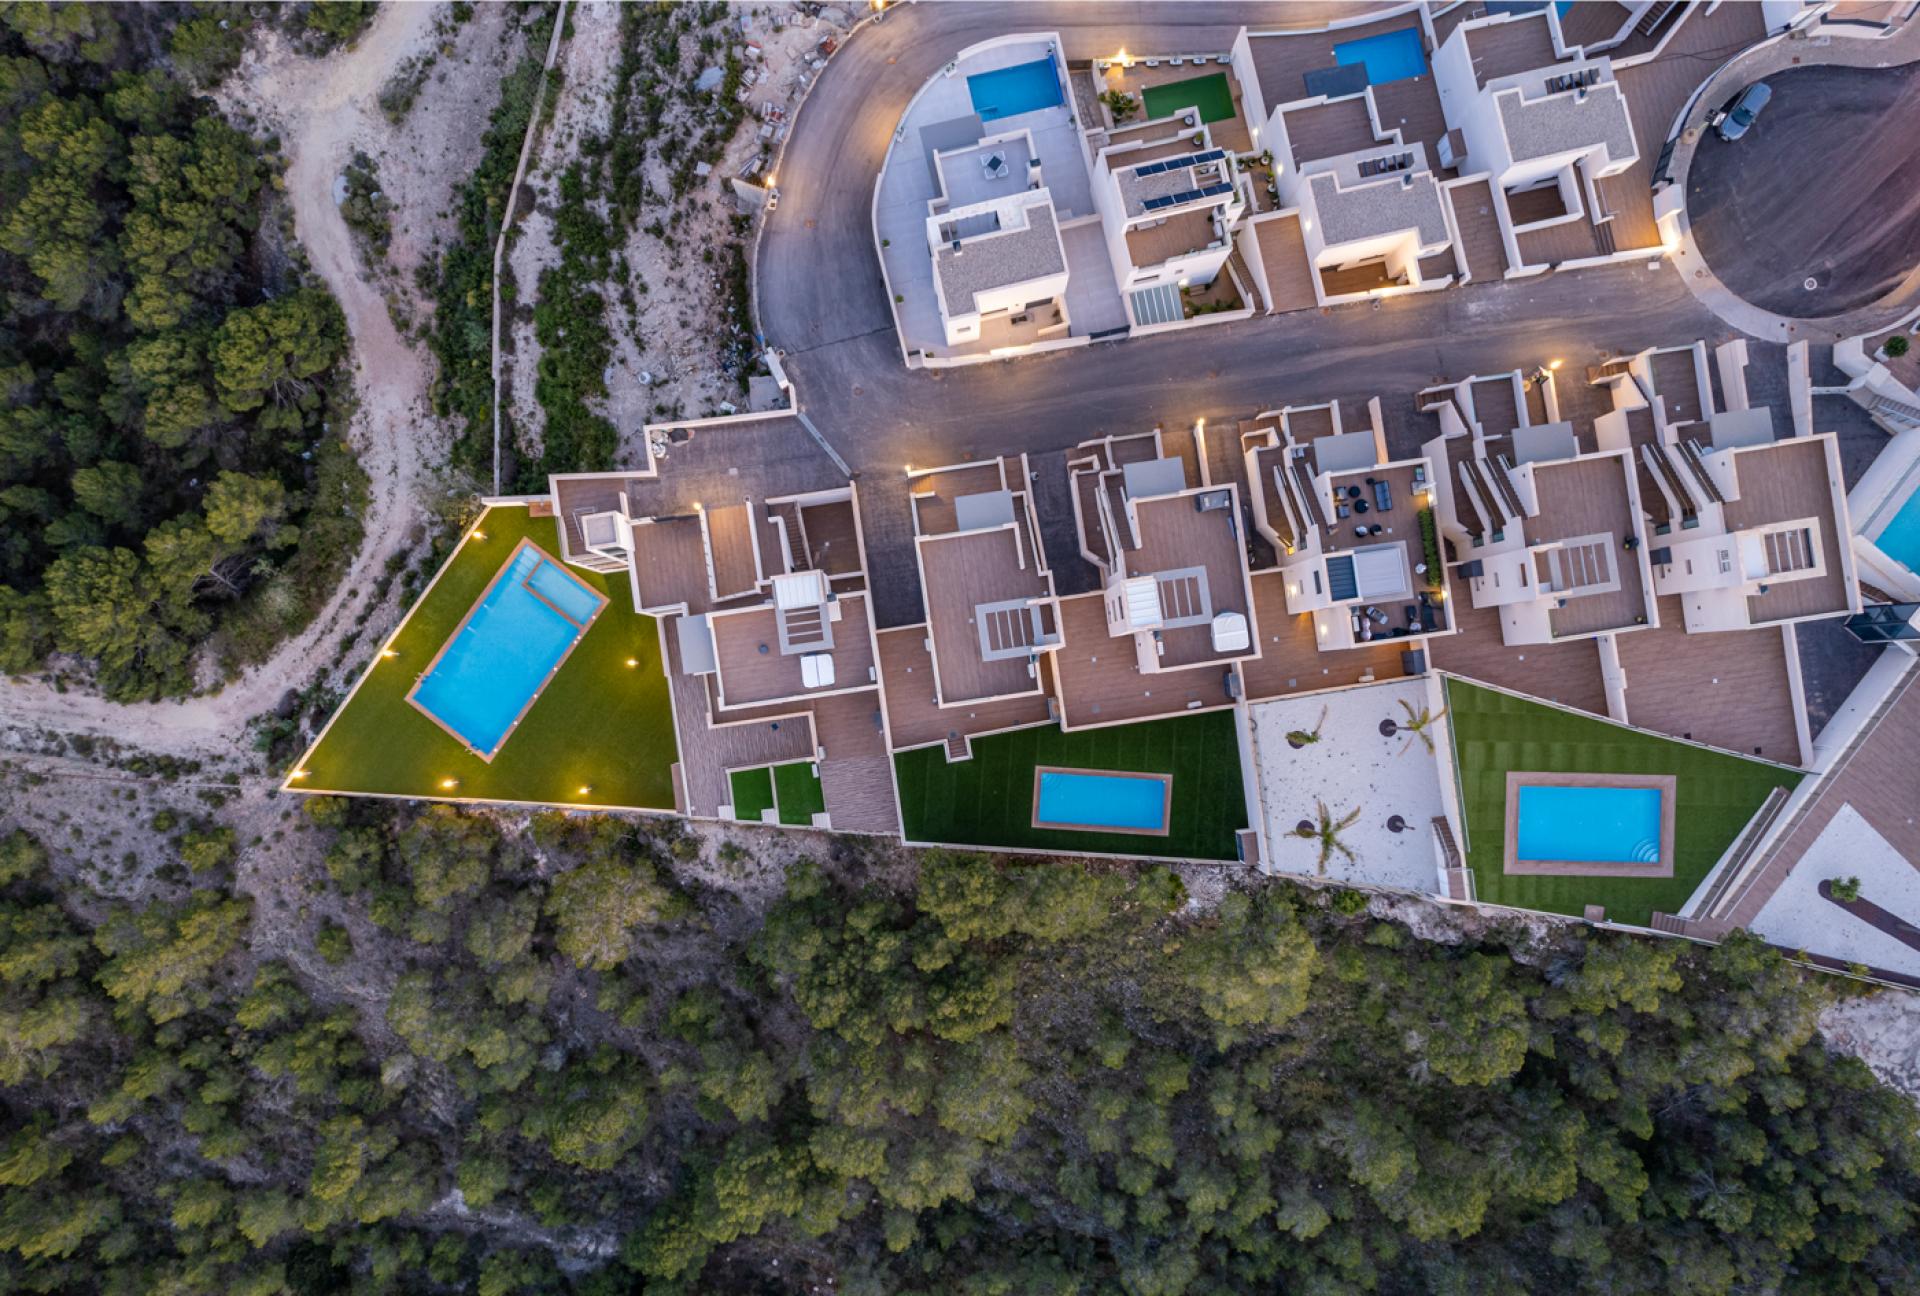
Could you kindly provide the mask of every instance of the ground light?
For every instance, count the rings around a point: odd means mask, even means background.
[[[440,787],[444,790],[451,790],[458,787],[459,783],[458,779],[450,776],[440,779]]]
[[[630,657],[626,659],[625,664],[628,668],[637,668],[639,663],[637,658]]]
[[[582,797],[589,796],[593,790],[593,786],[589,784],[585,784],[580,786],[577,790],[577,794]]]

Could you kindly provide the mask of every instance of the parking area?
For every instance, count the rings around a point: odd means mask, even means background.
[[[1802,319],[1832,315],[1873,303],[1898,286],[1920,260],[1920,192],[1911,179],[1920,163],[1920,138],[1911,127],[1920,106],[1920,64],[1891,69],[1836,67],[1790,69],[1765,78],[1774,95],[1744,137],[1730,144],[1711,131],[1704,133],[1687,180],[1691,230],[1703,257],[1727,287],[1757,307]]]

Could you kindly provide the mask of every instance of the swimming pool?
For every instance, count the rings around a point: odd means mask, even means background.
[[[1423,75],[1428,69],[1420,33],[1417,28],[1407,28],[1337,44],[1332,48],[1338,65],[1365,64],[1370,85],[1379,85]]]
[[[1036,768],[1033,827],[1080,829],[1159,835],[1167,835],[1171,776],[1155,774],[1133,774],[1061,769],[1041,766]]]
[[[1605,786],[1569,786],[1538,784],[1519,786],[1517,860],[1532,861],[1655,864],[1661,859],[1663,793],[1658,788]]]
[[[408,701],[489,762],[608,600],[531,542],[522,540],[408,695]]]
[[[1920,483],[1915,488],[1881,530],[1873,538],[1873,544],[1889,557],[1905,566],[1910,571],[1920,575]]]
[[[984,123],[1025,113],[1058,106],[1064,102],[1062,88],[1053,60],[1050,54],[1047,58],[968,76],[967,83],[974,110]]]

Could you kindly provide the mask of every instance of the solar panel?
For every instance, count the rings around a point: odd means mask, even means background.
[[[1203,197],[1201,190],[1188,190],[1182,192],[1176,197],[1176,201],[1183,203],[1196,201]]]
[[[1140,167],[1136,171],[1136,175],[1142,177],[1154,175],[1162,173],[1166,168],[1165,163],[1155,163]]]
[[[1209,197],[1216,196],[1232,192],[1233,186],[1229,183],[1220,183],[1206,188],[1203,192],[1203,196]]]
[[[1172,204],[1174,199],[1170,197],[1147,198],[1143,203],[1144,210],[1156,210]]]
[[[1227,152],[1223,149],[1216,149],[1197,155],[1193,160],[1195,164],[1202,164],[1223,159]]]

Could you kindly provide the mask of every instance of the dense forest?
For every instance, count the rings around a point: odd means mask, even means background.
[[[355,34],[371,12],[369,4],[262,6],[0,4],[0,509],[0,672],[33,671],[54,651],[88,662],[109,697],[132,700],[185,692],[194,685],[194,653],[211,640],[226,671],[257,659],[312,617],[358,544],[364,478],[344,442],[346,413],[335,367],[345,348],[344,322],[332,298],[302,272],[276,186],[279,165],[272,146],[226,123],[205,95],[239,59],[251,23],[278,20],[314,52]]]
[[[1910,1290],[1920,1262],[1914,1107],[1814,1034],[1815,1015],[1836,991],[1744,937],[1718,947],[1493,928],[1453,945],[1420,941],[1353,892],[1193,877],[1200,896],[1169,870],[1000,861],[825,838],[781,880],[735,844],[711,856],[681,825],[553,815],[513,823],[454,810],[315,798],[301,817],[315,875],[300,914],[257,914],[235,887],[232,831],[165,814],[178,861],[128,900],[93,895],[26,832],[0,835],[0,1265],[5,1290],[234,1293],[838,1291],[848,1293],[1841,1293]]]

